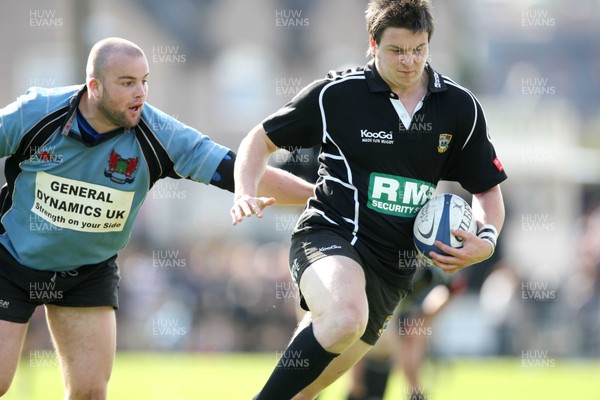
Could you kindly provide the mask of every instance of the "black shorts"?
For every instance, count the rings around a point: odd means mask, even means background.
[[[44,304],[50,304],[69,307],[88,307],[111,306],[118,309],[118,291],[120,276],[115,256],[101,263],[82,266],[71,271],[61,272],[35,270],[18,263],[4,247],[0,245],[0,320],[21,323],[28,322],[37,306]]]
[[[398,307],[399,318],[403,318],[418,317],[423,311],[423,303],[433,289],[440,285],[450,287],[451,282],[454,277],[431,265],[426,264],[418,268],[413,280],[413,289]]]
[[[361,339],[367,344],[374,345],[388,325],[397,306],[409,291],[412,274],[405,276],[400,276],[394,281],[387,279],[372,265],[372,256],[361,256],[355,247],[339,234],[331,230],[320,229],[295,233],[292,237],[290,252],[290,266],[292,277],[298,288],[302,274],[314,262],[322,258],[335,255],[349,257],[363,267],[366,280],[366,292],[369,310],[369,317],[366,329]],[[300,304],[303,309],[310,311],[301,292],[300,290]]]

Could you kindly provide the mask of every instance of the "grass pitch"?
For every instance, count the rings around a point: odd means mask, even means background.
[[[275,354],[228,354],[118,353],[109,387],[109,400],[224,400],[251,399],[265,382],[276,362]],[[426,367],[424,385],[429,388],[428,400],[500,400],[515,399],[538,400],[571,399],[600,400],[600,361],[588,362],[559,359],[533,365],[518,358],[504,359],[467,359],[437,362]],[[52,352],[24,355],[11,389],[3,400],[59,400],[63,398],[62,379]],[[407,396],[401,376],[396,372],[386,394],[385,400],[403,400]],[[343,400],[348,379],[344,377],[325,392],[318,400]]]

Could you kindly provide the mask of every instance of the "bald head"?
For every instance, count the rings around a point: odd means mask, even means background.
[[[105,75],[105,70],[110,64],[111,55],[120,54],[137,57],[145,57],[143,51],[134,43],[121,38],[112,37],[104,39],[96,43],[92,48],[89,55],[86,68],[86,76],[87,80],[94,78],[102,80]]]

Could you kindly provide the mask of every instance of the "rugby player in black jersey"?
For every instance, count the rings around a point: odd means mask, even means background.
[[[318,179],[313,197],[309,200],[292,236],[290,263],[292,276],[300,290],[302,308],[309,310],[268,381],[256,398],[260,400],[312,399],[356,363],[375,343],[386,327],[396,306],[410,289],[414,268],[401,268],[403,257],[413,252],[412,230],[416,213],[431,196],[440,180],[457,181],[473,195],[472,206],[479,230],[477,235],[462,231],[453,232],[465,241],[462,248],[456,250],[437,241],[436,245],[447,254],[429,253],[437,267],[452,273],[491,257],[504,219],[504,206],[499,184],[507,177],[490,140],[482,108],[472,93],[434,70],[427,61],[433,26],[430,0],[372,0],[367,7],[366,18],[371,60],[365,67],[331,73],[324,79],[313,82],[286,105],[254,128],[241,143],[235,169],[235,197],[231,213],[234,225],[252,215],[262,216],[260,199],[256,197],[256,187],[270,154],[278,149],[320,146]]]

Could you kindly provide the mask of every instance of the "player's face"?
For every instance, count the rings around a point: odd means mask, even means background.
[[[379,73],[393,91],[404,91],[416,87],[419,83],[424,71],[425,65],[429,54],[428,41],[428,33],[424,32],[414,33],[408,29],[402,28],[389,27],[384,30],[379,44],[376,44],[372,38],[370,42],[371,53],[375,58],[376,66]]]
[[[131,128],[137,125],[141,117],[142,108],[147,96],[148,90],[147,78],[150,72],[146,58],[142,56],[132,56],[122,53],[112,54],[108,62],[101,85],[102,89],[97,105],[98,110],[107,123],[115,128],[120,127]]]

